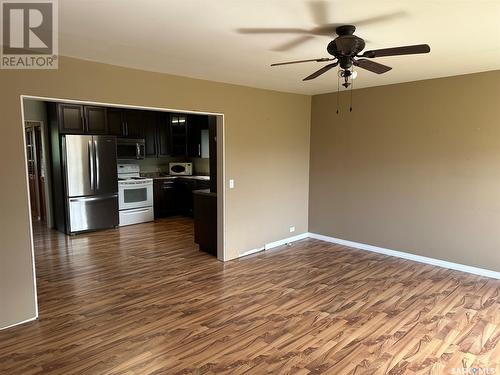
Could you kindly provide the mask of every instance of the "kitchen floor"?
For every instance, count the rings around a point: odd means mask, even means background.
[[[0,332],[0,374],[242,374],[284,373],[305,374],[449,374],[470,366],[499,369],[500,349],[500,281],[348,248],[311,239],[225,263],[197,250],[193,240],[193,222],[191,218],[175,217],[127,227],[71,237],[35,226],[35,247],[40,315],[39,320]]]

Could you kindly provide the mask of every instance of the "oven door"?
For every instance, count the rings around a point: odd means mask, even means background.
[[[129,185],[123,184],[119,184],[119,210],[123,210],[153,206],[153,187],[151,182],[145,184],[133,184]]]

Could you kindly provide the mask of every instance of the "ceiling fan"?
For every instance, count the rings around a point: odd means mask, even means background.
[[[314,27],[309,29],[299,28],[239,28],[238,32],[244,34],[294,34],[298,36],[282,45],[272,48],[277,51],[286,51],[296,47],[310,40],[316,36],[327,36],[331,37],[336,34],[338,36],[328,44],[327,51],[333,57],[294,61],[272,64],[271,66],[284,65],[307,62],[325,62],[334,61],[308,76],[303,80],[310,80],[318,77],[336,66],[340,66],[339,77],[344,79],[343,86],[347,88],[350,84],[349,80],[355,78],[357,73],[352,70],[353,66],[357,66],[375,73],[380,74],[390,71],[391,67],[369,60],[377,57],[426,53],[430,52],[430,47],[426,44],[415,45],[366,51],[360,55],[365,46],[365,40],[354,35],[356,27],[351,24],[344,25],[331,23],[328,16],[330,4],[324,0],[314,0],[307,3]],[[391,13],[379,15],[364,19],[359,19],[352,23],[358,26],[364,26],[405,16],[405,11],[397,11]]]
[[[365,47],[365,41],[361,38],[354,35],[356,27],[352,25],[343,25],[336,28],[337,37],[330,42],[327,47],[328,53],[334,57],[330,58],[321,58],[286,62],[271,64],[271,66],[275,66],[309,62],[324,62],[335,61],[324,66],[310,75],[303,79],[304,81],[313,79],[325,73],[336,66],[340,66],[339,77],[344,79],[343,86],[347,88],[350,84],[349,79],[354,77],[353,65],[362,68],[377,74],[382,74],[387,72],[393,68],[368,59],[380,57],[391,56],[415,54],[430,53],[430,48],[428,44],[422,44],[371,50],[366,51],[360,54]]]

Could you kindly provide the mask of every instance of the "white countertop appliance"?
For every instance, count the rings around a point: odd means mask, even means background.
[[[140,167],[136,164],[118,164],[117,168],[118,172],[118,186],[119,208],[119,226],[135,224],[154,220],[153,197],[153,178],[148,178],[140,177]]]
[[[169,163],[169,175],[186,175],[191,176],[193,173],[192,163],[184,162],[171,162],[173,163]]]

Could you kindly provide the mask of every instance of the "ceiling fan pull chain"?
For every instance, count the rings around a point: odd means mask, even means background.
[[[350,112],[352,112],[353,93],[354,80],[352,79],[351,80],[351,84],[350,101]],[[352,69],[352,72],[354,72],[354,69]],[[352,77],[352,73],[351,76]]]
[[[339,112],[339,94],[340,96],[339,90],[340,82],[339,84],[340,80],[340,78],[337,74],[337,81],[338,79],[337,86],[337,108],[336,113],[338,116]]]

